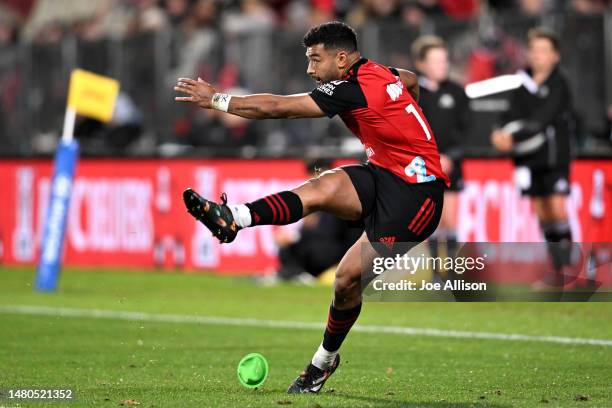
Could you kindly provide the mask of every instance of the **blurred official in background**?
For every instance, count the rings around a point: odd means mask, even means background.
[[[453,82],[448,78],[449,70],[448,51],[445,43],[441,38],[434,36],[424,36],[417,39],[412,45],[412,54],[419,79],[420,97],[419,104],[429,121],[436,138],[440,154],[440,159],[443,171],[448,175],[451,181],[451,186],[445,191],[444,200],[444,207],[441,220],[437,230],[428,240],[431,256],[437,256],[442,242],[446,243],[446,256],[454,256],[457,248],[457,237],[456,233],[458,192],[462,190],[463,184],[461,165],[463,156],[463,146],[469,118],[469,105],[463,87]]]
[[[559,67],[560,58],[558,38],[555,33],[545,28],[533,28],[528,33],[528,68],[520,73],[524,76],[523,86],[512,92],[509,110],[505,116],[503,128],[494,131],[491,136],[492,145],[501,152],[512,152],[516,168],[515,173],[515,181],[523,194],[531,198],[547,243],[562,243],[549,246],[556,272],[569,262],[570,245],[572,240],[566,205],[566,199],[570,192],[569,174],[571,158],[570,139],[573,132],[571,101],[568,83]]]

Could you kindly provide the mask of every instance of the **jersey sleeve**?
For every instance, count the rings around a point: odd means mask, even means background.
[[[327,116],[331,118],[337,114],[360,108],[366,107],[367,105],[364,95],[359,84],[352,81],[340,80],[338,81],[332,81],[321,85],[312,91],[310,95],[315,102]]]

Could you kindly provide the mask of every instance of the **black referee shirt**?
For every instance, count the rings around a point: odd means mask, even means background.
[[[539,86],[533,80],[530,70],[520,71],[524,78],[523,86],[513,91],[510,97],[510,106],[504,117],[504,124],[513,133],[515,165],[526,166],[532,169],[566,169],[569,165],[571,157],[570,140],[572,136],[574,126],[571,108],[571,99],[567,80],[557,66],[544,83]]]
[[[419,80],[420,92],[419,103],[434,133],[438,147],[440,152],[447,155],[455,161],[461,160],[463,153],[463,147],[465,139],[465,133],[468,126],[469,116],[469,109],[468,100],[463,88],[459,85],[449,80],[446,80],[439,84],[438,89],[434,91],[430,85],[426,77],[420,75]]]

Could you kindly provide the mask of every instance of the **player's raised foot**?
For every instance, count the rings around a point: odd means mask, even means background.
[[[322,370],[310,363],[295,381],[290,386],[287,391],[288,394],[311,393],[317,393],[320,391],[327,380],[336,370],[340,362],[340,357],[338,353],[331,367],[327,370]]]
[[[221,196],[222,204],[208,200],[202,197],[196,192],[188,187],[183,193],[183,200],[188,212],[196,219],[204,224],[221,243],[229,243],[234,240],[240,228],[237,226],[231,211],[227,205],[227,198],[224,192]]]

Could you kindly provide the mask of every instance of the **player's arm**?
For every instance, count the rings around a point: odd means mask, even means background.
[[[202,108],[220,110],[243,117],[251,119],[294,118],[307,118],[322,117],[326,115],[308,94],[285,95],[257,94],[242,96],[233,96],[217,93],[213,87],[201,79],[195,80],[187,78],[179,78],[174,90],[187,96],[174,97],[176,101],[193,103]]]
[[[418,78],[416,74],[410,71],[403,69],[395,68],[399,75],[402,82],[410,93],[414,100],[418,102],[419,98],[419,91]]]
[[[313,118],[326,116],[325,114],[307,93],[302,94],[286,95],[260,94],[256,94],[244,96],[232,96],[228,108],[227,112],[250,119],[299,118]]]
[[[506,119],[511,119],[504,127],[493,132],[492,137],[493,144],[498,150],[505,151],[509,151],[514,150],[514,154],[527,154],[538,149],[545,143],[546,139],[543,133],[546,127],[553,123],[559,115],[563,113],[566,108],[569,92],[565,83],[560,82],[550,86],[549,94],[526,118],[516,114],[506,115]],[[516,106],[517,102],[512,100],[511,106]]]
[[[523,118],[519,125],[516,126],[516,130],[512,131],[513,139],[515,143],[530,139],[542,132],[550,125],[554,123],[557,118],[566,110],[569,93],[567,85],[560,81],[549,86],[549,95],[541,100],[541,103],[529,113],[528,117]]]

